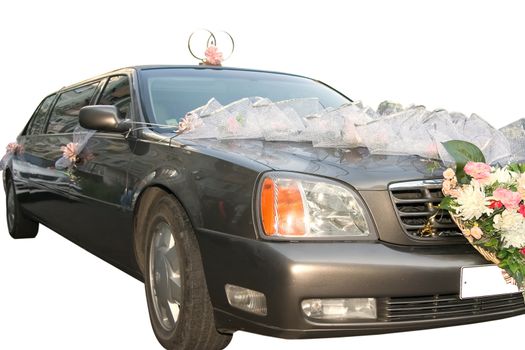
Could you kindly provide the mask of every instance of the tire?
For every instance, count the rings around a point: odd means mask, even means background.
[[[232,334],[220,334],[215,327],[213,311],[206,284],[199,247],[190,222],[182,206],[175,197],[159,189],[153,188],[142,198],[140,205],[137,232],[144,234],[144,276],[147,301],[152,328],[158,340],[164,348],[171,350],[218,350],[223,349],[231,342]]]
[[[39,223],[31,219],[24,214],[17,199],[14,183],[9,176],[6,181],[6,219],[10,236],[15,239],[20,239],[35,238],[38,232],[39,227]]]

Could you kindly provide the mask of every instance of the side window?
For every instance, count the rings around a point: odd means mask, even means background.
[[[130,83],[128,77],[124,75],[114,76],[109,79],[102,93],[98,104],[103,105],[112,105],[116,106],[120,114],[120,118],[126,118],[130,116],[128,116],[131,104],[130,87]]]
[[[81,108],[89,104],[98,86],[99,82],[95,82],[88,85],[83,86],[61,93],[57,101],[49,119],[49,123],[47,129],[47,134],[64,133],[71,133],[78,124],[78,116]]]
[[[46,97],[41,103],[35,112],[30,122],[26,131],[26,135],[30,135],[43,134],[45,126],[48,113],[57,94],[53,94],[53,95]]]

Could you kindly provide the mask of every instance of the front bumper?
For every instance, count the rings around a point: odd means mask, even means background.
[[[273,242],[253,240],[207,231],[199,231],[198,237],[204,264],[208,288],[215,311],[217,329],[227,332],[239,330],[286,338],[302,338],[340,336],[392,332],[445,326],[483,321],[517,315],[525,313],[525,305],[520,295],[462,301],[458,298],[461,267],[486,263],[469,245],[405,247],[375,242]],[[360,298],[376,298],[378,302],[378,320],[338,323],[314,322],[306,318],[301,309],[301,301],[310,298]],[[223,287],[228,283],[262,292],[266,295],[268,312],[267,316],[258,316],[230,307]]]

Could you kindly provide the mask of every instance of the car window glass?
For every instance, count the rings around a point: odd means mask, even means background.
[[[82,86],[62,93],[59,97],[50,117],[47,129],[47,133],[68,133],[73,132],[74,128],[78,125],[78,116],[81,108],[89,104],[95,92],[99,82],[95,82],[88,85]]]
[[[43,133],[48,113],[56,96],[55,94],[54,94],[44,99],[34,114],[27,130],[27,134],[30,135],[40,134]]]
[[[130,87],[129,78],[123,75],[121,76],[117,76],[111,77],[105,87],[98,103],[98,104],[103,105],[112,105],[116,106],[119,112],[120,117],[124,119],[128,117],[131,99],[130,92]]]
[[[263,97],[275,102],[290,99],[317,98],[324,108],[332,107],[336,108],[351,101],[336,91],[321,83],[307,78],[283,74],[252,71],[230,70],[188,69],[150,69],[141,71],[141,87],[147,113],[151,121],[161,124],[167,124],[169,120],[181,118],[188,112],[205,105],[211,98],[215,98],[223,105],[248,97]]]

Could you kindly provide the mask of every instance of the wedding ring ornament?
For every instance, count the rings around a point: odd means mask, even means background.
[[[207,29],[202,29],[195,31],[189,36],[188,43],[188,49],[191,55],[200,61],[199,65],[221,66],[222,62],[230,58],[234,51],[235,45],[233,37],[227,31],[219,31],[215,33]],[[230,53],[225,56],[222,49],[229,48]],[[196,54],[196,52],[202,52],[202,54]],[[219,38],[220,40],[221,46],[219,46]]]

